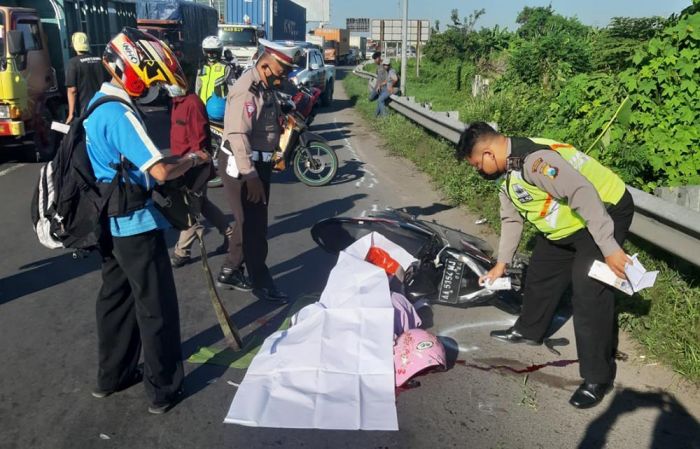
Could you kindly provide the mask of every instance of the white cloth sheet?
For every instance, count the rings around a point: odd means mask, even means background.
[[[398,430],[394,385],[393,340],[394,316],[387,276],[384,270],[364,261],[363,247],[369,248],[378,234],[372,234],[363,238],[341,253],[318,303],[306,307],[293,317],[291,327],[267,338],[252,363],[233,400],[224,422],[251,426],[293,428],[388,430]],[[409,260],[395,248],[386,248],[378,244],[400,262]]]

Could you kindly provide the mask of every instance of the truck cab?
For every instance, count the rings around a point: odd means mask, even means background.
[[[56,73],[51,64],[46,35],[36,10],[31,8],[0,6],[0,137],[4,139],[20,138],[31,130],[35,141],[37,154],[45,150],[50,151],[55,142],[51,142],[50,124],[54,117],[48,103],[51,98],[59,96]],[[18,53],[21,40],[22,52]]]
[[[244,24],[220,24],[218,27],[218,35],[224,47],[224,51],[230,50],[236,58],[239,64],[243,67],[248,67],[252,65],[257,52],[260,38],[265,38],[265,31],[261,26]]]

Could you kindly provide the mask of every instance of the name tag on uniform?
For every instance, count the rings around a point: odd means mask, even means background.
[[[521,186],[516,183],[512,185],[513,190],[515,193],[519,202],[524,203],[525,203],[533,201],[533,199],[531,195]]]

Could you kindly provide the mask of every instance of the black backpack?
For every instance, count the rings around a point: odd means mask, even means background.
[[[96,100],[83,115],[71,123],[69,131],[63,139],[55,157],[41,169],[39,179],[31,205],[31,212],[33,227],[41,244],[51,249],[61,248],[84,249],[95,247],[99,240],[103,221],[106,216],[105,209],[112,194],[119,187],[122,170],[118,169],[116,175],[109,184],[97,182],[87,151],[83,123],[96,108],[105,103],[114,101],[123,103],[133,110],[132,106],[126,101],[116,96],[105,96]]]

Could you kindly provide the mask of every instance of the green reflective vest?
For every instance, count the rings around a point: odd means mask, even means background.
[[[581,216],[569,207],[565,199],[560,200],[553,197],[548,193],[525,181],[521,171],[512,170],[502,182],[501,187],[508,195],[518,211],[525,219],[531,223],[550,240],[558,240],[566,237],[586,227],[586,222]],[[596,189],[603,203],[610,204],[617,204],[625,192],[625,184],[616,174],[591,157],[579,151],[571,145],[560,143],[552,140],[539,138],[529,138],[535,145],[533,151],[548,147],[559,154],[563,159],[586,178]]]
[[[219,62],[212,65],[204,65],[200,71],[198,76],[201,83],[200,90],[198,94],[203,103],[206,104],[209,99],[213,94],[216,87],[223,83],[226,70],[226,66]]]

